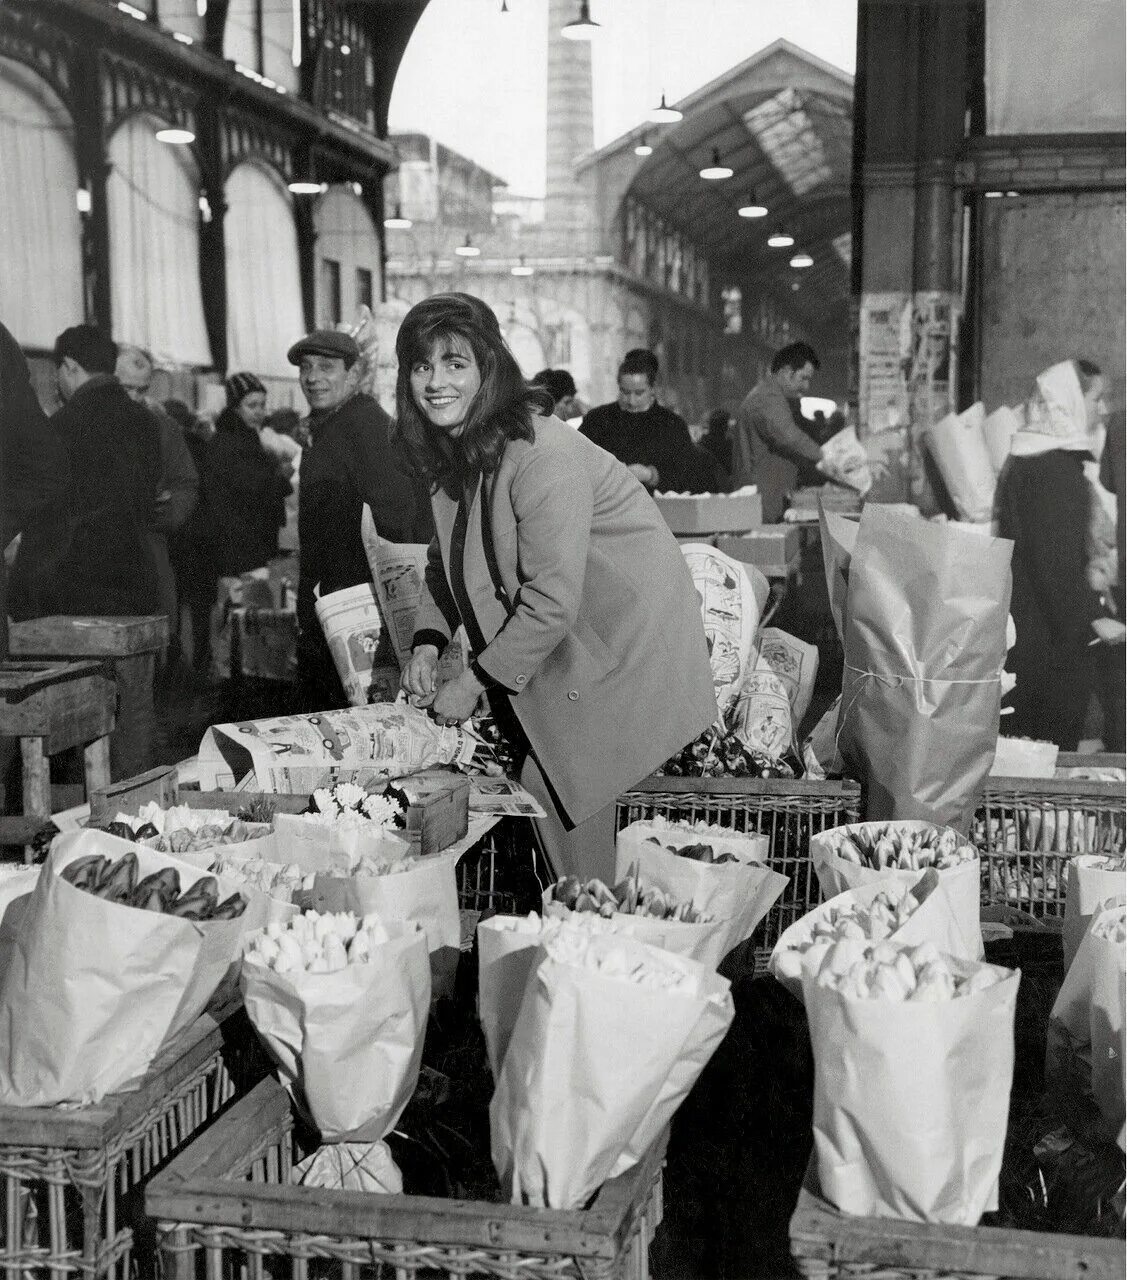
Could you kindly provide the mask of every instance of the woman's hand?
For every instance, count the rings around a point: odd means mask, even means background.
[[[438,660],[438,651],[435,645],[423,644],[414,649],[410,658],[401,675],[401,687],[411,698],[415,706],[429,706],[435,697]]]
[[[485,687],[470,670],[465,670],[456,677],[443,685],[434,697],[431,707],[431,715],[439,724],[446,725],[461,724],[469,719],[476,707]]]

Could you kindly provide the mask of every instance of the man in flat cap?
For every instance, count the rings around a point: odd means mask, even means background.
[[[288,361],[299,368],[299,383],[309,405],[310,445],[303,451],[299,474],[298,678],[301,687],[299,697],[306,711],[344,706],[347,699],[316,615],[314,588],[322,595],[372,580],[361,536],[362,509],[368,503],[381,536],[393,542],[428,542],[433,531],[428,500],[390,435],[391,420],[373,397],[360,389],[359,345],[348,333],[319,329],[296,342],[288,352]]]

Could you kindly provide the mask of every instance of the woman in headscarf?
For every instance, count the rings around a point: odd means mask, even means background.
[[[1017,637],[1008,663],[1017,680],[1010,734],[1054,742],[1064,751],[1076,751],[1096,682],[1095,644],[1122,642],[1123,624],[1108,616],[1107,605],[1087,577],[1092,494],[1083,467],[1091,458],[1092,434],[1102,412],[1103,379],[1098,367],[1087,361],[1067,360],[1040,373],[1025,425],[1013,438],[1010,457],[1000,482],[998,499],[999,535],[1014,540],[1012,611]]]
[[[403,672],[403,688],[442,724],[461,723],[487,692],[499,726],[527,756],[521,779],[548,812],[538,829],[557,874],[613,875],[614,800],[701,732],[717,714],[698,594],[680,550],[652,501],[624,465],[546,411],[548,398],[525,382],[488,305],[467,294],[433,296],[410,309],[398,333],[397,423],[409,455],[431,486],[436,537],[431,545],[411,658]],[[463,673],[437,687],[438,658],[460,622],[469,635],[475,659]]]

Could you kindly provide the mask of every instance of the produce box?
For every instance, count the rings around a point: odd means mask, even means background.
[[[703,534],[740,531],[758,528],[762,523],[762,500],[758,491],[749,493],[688,495],[654,494],[654,501],[673,533],[679,535]]]
[[[404,1280],[443,1275],[496,1277],[500,1280],[645,1280],[649,1276],[648,1245],[660,1219],[664,1134],[631,1171],[604,1184],[587,1209],[572,1211],[545,1210],[502,1203],[406,1195],[375,1195],[289,1185],[290,1172],[304,1152],[293,1125],[289,1098],[277,1082],[269,1078],[236,1104],[211,1130],[169,1164],[146,1188],[146,1207],[163,1241],[165,1276],[186,1280],[197,1275],[306,1276],[307,1259],[317,1258],[317,1277],[349,1280],[386,1274]]]
[[[971,1227],[849,1216],[840,1212],[821,1197],[812,1171],[800,1194],[790,1225],[791,1253],[801,1273],[813,1280],[840,1280],[864,1276],[889,1280],[985,1280],[989,1277],[1021,1277],[1032,1280],[1122,1280],[1127,1266],[1127,1252],[1121,1240],[983,1226]]]
[[[801,532],[794,524],[775,524],[763,526],[739,537],[721,537],[716,540],[717,549],[739,561],[755,565],[767,576],[782,577],[790,575],[801,552]]]
[[[95,792],[91,800],[91,822],[111,821],[117,812],[134,813],[151,799],[166,807],[180,803],[192,808],[224,809],[233,814],[257,800],[272,804],[277,812],[297,814],[307,810],[310,798],[308,794],[287,794],[244,791],[204,791],[178,782],[175,766],[167,766],[119,782]],[[466,835],[468,827],[469,782],[466,776],[449,770],[435,769],[413,774],[407,779],[394,780],[392,784],[408,786],[414,800],[408,806],[406,831],[423,855],[439,852]]]
[[[219,1115],[230,1102],[264,1077],[269,1068],[237,998],[229,993],[163,1051],[136,1089],[107,1096],[98,1105],[65,1109],[0,1106],[0,1167],[7,1211],[0,1219],[0,1269],[5,1275],[82,1276],[90,1280],[119,1280],[155,1274],[156,1261],[144,1218],[142,1191],[149,1177]]]

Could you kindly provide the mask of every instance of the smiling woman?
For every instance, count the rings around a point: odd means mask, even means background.
[[[654,504],[627,467],[550,414],[550,395],[525,383],[490,308],[469,294],[443,294],[418,303],[405,317],[396,343],[398,431],[413,462],[430,483],[436,535],[429,548],[424,597],[417,615],[412,657],[403,672],[403,688],[442,724],[464,722],[486,693],[499,727],[524,763],[520,779],[548,811],[537,827],[548,858],[560,874],[612,875],[614,800],[713,721],[716,707],[697,593],[680,550]],[[438,686],[438,656],[460,623],[465,626],[475,656],[467,670]]]

